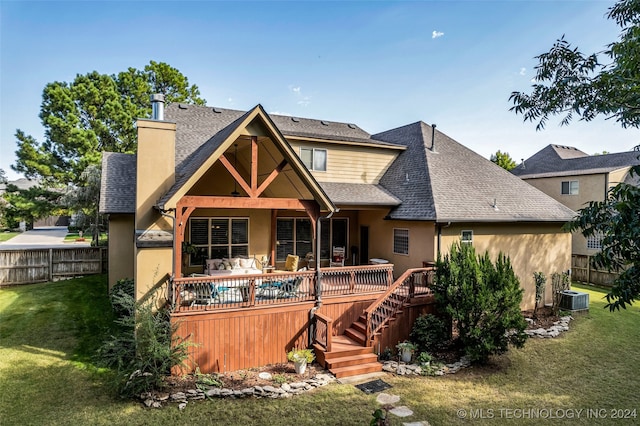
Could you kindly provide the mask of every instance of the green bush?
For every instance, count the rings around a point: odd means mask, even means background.
[[[523,292],[511,266],[509,258],[500,253],[494,266],[488,255],[476,256],[475,250],[471,244],[454,243],[448,255],[442,260],[439,255],[433,289],[440,309],[451,317],[458,332],[458,337],[466,355],[472,362],[486,362],[490,355],[507,352],[509,344],[519,347],[523,346],[527,336],[524,332],[526,323],[520,309]]]
[[[116,388],[119,394],[125,397],[130,397],[162,387],[166,376],[171,372],[172,367],[182,365],[186,359],[189,342],[175,335],[178,326],[170,323],[170,311],[165,308],[156,309],[151,301],[156,299],[152,296],[144,302],[137,303],[133,296],[133,280],[119,280],[110,293],[112,306],[115,314],[116,332],[103,344],[98,353],[99,359],[117,375]]]
[[[413,325],[410,335],[410,340],[416,343],[420,352],[427,352],[431,353],[443,350],[447,348],[451,337],[450,328],[444,320],[432,314],[425,314],[417,318]]]

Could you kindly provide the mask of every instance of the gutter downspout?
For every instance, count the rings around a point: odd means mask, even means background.
[[[322,305],[322,287],[321,283],[322,279],[322,274],[320,266],[321,262],[320,256],[321,246],[320,235],[321,237],[321,219],[329,219],[333,216],[334,212],[330,212],[327,216],[321,217],[317,220],[316,227],[316,303],[309,313],[310,327],[308,339],[309,341],[309,347],[311,347],[315,338],[315,323],[313,320],[316,312]]]

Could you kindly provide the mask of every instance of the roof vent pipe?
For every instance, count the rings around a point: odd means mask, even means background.
[[[152,119],[162,121],[164,120],[164,104],[165,98],[163,94],[154,94],[151,96],[152,110]]]
[[[432,152],[436,152],[435,149],[435,132],[436,124],[432,124],[432,145],[431,150]]]
[[[525,160],[524,158],[521,159],[522,169],[526,169]]]

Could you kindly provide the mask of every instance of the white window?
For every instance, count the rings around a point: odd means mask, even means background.
[[[202,265],[206,259],[216,259],[243,256],[248,256],[249,250],[249,218],[190,218],[189,242],[198,248],[197,252],[190,255],[190,266]]]
[[[587,247],[588,249],[597,250],[601,250],[602,236],[601,234],[597,234],[587,237]]]
[[[300,157],[303,163],[309,170],[318,171],[326,171],[327,155],[327,151],[324,149],[308,148],[304,148],[300,147]]]
[[[394,254],[398,254],[409,255],[409,229],[394,229],[393,240],[393,250]]]
[[[276,224],[277,245],[276,250],[276,261],[286,261],[287,255],[291,254],[303,257],[308,253],[313,251],[313,239],[311,221],[307,218],[278,218]]]
[[[465,230],[461,231],[461,243],[466,244],[472,244],[473,242],[473,231],[471,230]]]
[[[579,182],[577,181],[563,181],[561,185],[561,194],[564,195],[577,195],[579,192]]]

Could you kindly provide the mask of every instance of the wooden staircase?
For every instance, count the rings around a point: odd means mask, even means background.
[[[319,347],[315,347],[319,362],[324,365],[328,370],[338,378],[351,376],[368,373],[382,371],[382,365],[377,360],[377,355],[373,353],[373,348],[364,346],[360,343],[348,337],[345,332],[345,335],[335,336],[333,338],[332,348],[331,352],[325,352]]]
[[[382,371],[382,364],[377,361],[377,355],[373,353],[372,341],[375,336],[380,335],[397,316],[402,313],[402,309],[414,294],[414,282],[412,274],[425,272],[431,269],[415,269],[405,272],[389,289],[367,308],[363,314],[345,330],[343,335],[331,336],[333,320],[317,313],[326,326],[325,333],[325,344],[314,343],[317,361],[338,378]]]

